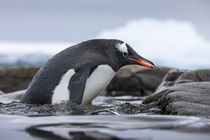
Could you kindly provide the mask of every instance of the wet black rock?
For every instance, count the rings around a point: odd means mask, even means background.
[[[143,101],[144,104],[147,104],[156,102],[156,105],[161,108],[161,111],[166,114],[190,115],[197,116],[204,116],[209,117],[210,115],[210,70],[197,70],[193,71],[179,70],[171,70],[164,78],[163,82],[162,82],[158,88],[155,93],[145,98]]]
[[[139,66],[128,66],[130,67],[125,67],[121,69],[120,70],[111,82],[106,89],[107,93],[106,95],[111,96],[131,95],[136,96],[143,96],[151,94],[155,91],[158,86],[162,81],[162,79],[164,76],[171,68],[165,67],[157,67],[153,69],[144,68]]]
[[[0,71],[0,90],[4,92],[4,93],[13,92],[18,90],[22,90],[27,88],[34,75],[35,75],[39,68],[37,67],[26,67],[19,66],[15,67],[9,67],[1,68]]]

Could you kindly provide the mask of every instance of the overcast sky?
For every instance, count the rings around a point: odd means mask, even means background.
[[[153,18],[163,20],[168,19],[185,20],[193,23],[201,34],[209,40],[210,40],[210,0],[136,0],[77,0],[73,1],[69,0],[0,0],[0,41],[45,41],[72,42],[78,42],[97,37],[103,30],[116,28],[123,25],[131,20],[146,18]]]

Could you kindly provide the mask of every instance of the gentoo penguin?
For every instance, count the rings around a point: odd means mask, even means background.
[[[37,73],[34,77],[29,86],[25,94],[22,98],[20,102],[22,103],[35,104],[58,104],[64,102],[68,102],[70,106],[83,105],[89,104],[102,90],[104,90],[120,68],[126,65],[141,65],[149,68],[153,68],[154,64],[150,61],[144,58],[139,55],[126,43],[120,40],[108,39],[96,39],[92,40],[86,41],[68,48],[64,50],[57,54],[48,61]]]

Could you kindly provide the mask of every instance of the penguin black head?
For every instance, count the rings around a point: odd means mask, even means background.
[[[120,40],[110,39],[97,39],[93,40],[90,40],[84,43],[86,44],[90,44],[90,46],[95,46],[94,49],[98,52],[103,54],[102,58],[96,58],[101,61],[103,59],[109,64],[112,66],[115,71],[119,70],[122,67],[128,65],[140,65],[149,68],[154,68],[154,64],[150,61],[144,58],[134,51],[131,46],[124,42]]]
[[[127,65],[137,65],[135,64],[139,65],[149,68],[154,68],[154,64],[150,61],[146,59],[141,56],[130,47],[127,43],[122,42],[117,44],[116,43],[117,54],[120,59],[120,67]]]

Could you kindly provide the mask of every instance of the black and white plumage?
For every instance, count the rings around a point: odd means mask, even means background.
[[[105,89],[116,73],[122,66],[128,65],[137,64],[152,68],[154,66],[152,62],[143,58],[139,55],[127,44],[122,41],[118,40],[110,39],[96,39],[92,40],[86,41],[68,48],[57,54],[48,61],[37,73],[34,77],[29,86],[26,93],[21,100],[22,103],[35,104],[56,104],[68,101],[70,102],[70,105],[77,105],[81,104],[84,105],[90,103],[101,91]]]

